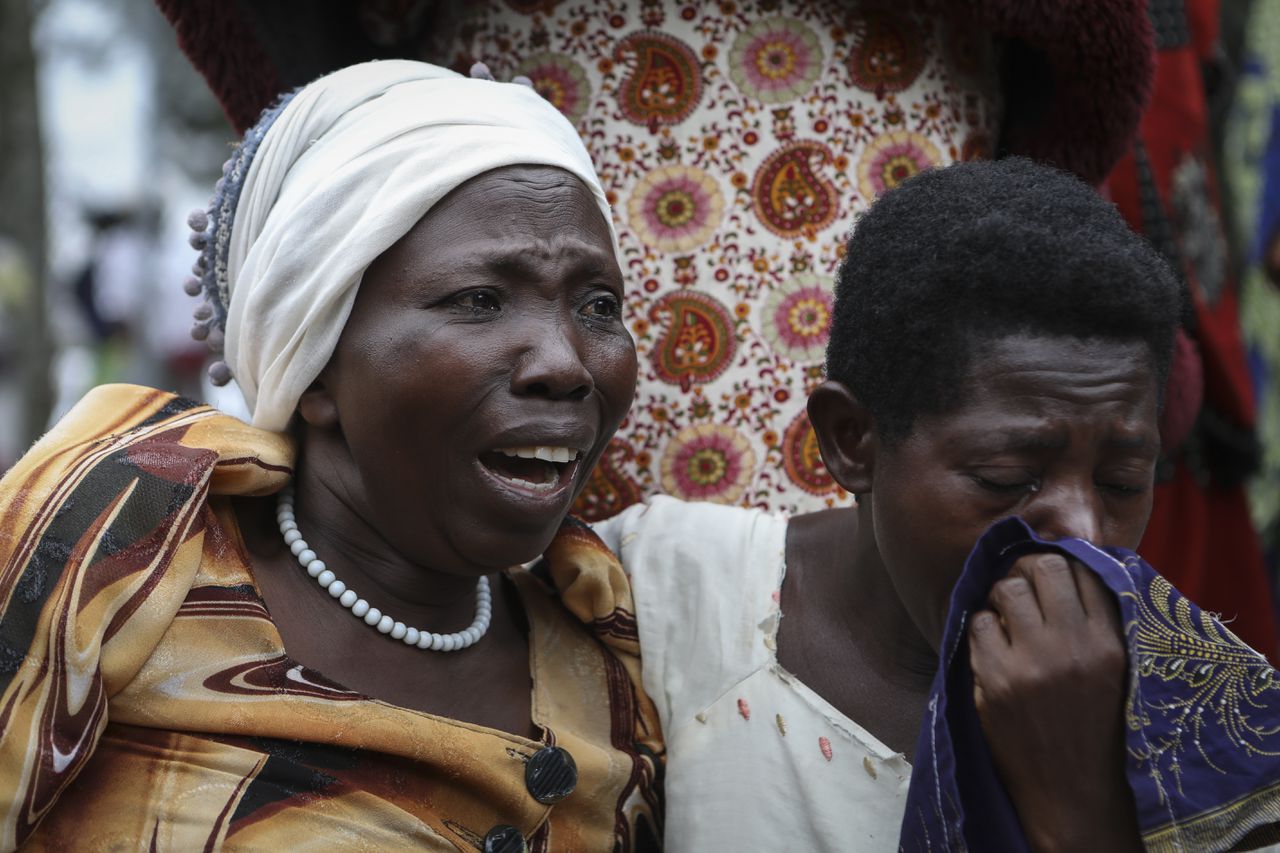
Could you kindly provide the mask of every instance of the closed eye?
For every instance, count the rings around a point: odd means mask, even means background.
[[[994,479],[990,476],[971,475],[974,482],[986,490],[999,494],[1011,494],[1023,492],[1035,493],[1041,487],[1039,481],[1031,478],[999,479]]]
[[[1130,484],[1116,483],[1097,483],[1098,488],[1105,490],[1113,494],[1123,497],[1136,496],[1144,494],[1149,490],[1146,485],[1137,486]]]
[[[1155,462],[1153,458],[1141,458],[1109,463],[1095,471],[1094,482],[1098,489],[1113,496],[1123,498],[1145,495],[1152,489],[1155,475]]]

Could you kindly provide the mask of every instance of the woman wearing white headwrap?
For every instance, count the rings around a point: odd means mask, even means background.
[[[314,82],[266,113],[229,162],[210,210],[191,217],[200,258],[188,292],[204,294],[195,333],[226,355],[210,370],[216,380],[237,379],[254,425],[152,389],[113,385],[95,390],[0,480],[0,849],[217,849],[650,850],[661,836],[658,784],[663,748],[652,705],[641,689],[631,593],[615,559],[585,528],[563,523],[568,506],[629,407],[635,384],[635,351],[620,318],[622,280],[608,206],[575,130],[528,87],[463,78],[427,64],[397,61],[357,65]]]

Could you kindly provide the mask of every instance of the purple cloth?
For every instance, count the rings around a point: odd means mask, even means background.
[[[1271,119],[1267,145],[1262,158],[1263,183],[1260,201],[1258,230],[1254,250],[1255,262],[1261,262],[1270,241],[1280,236],[1280,104],[1272,104]]]
[[[1082,540],[1040,540],[1020,518],[997,522],[977,543],[953,592],[940,658],[915,755],[900,843],[900,851],[1028,851],[1028,845],[1012,803],[997,777],[975,709],[966,635],[968,616],[985,606],[988,592],[1020,556],[1034,552],[1057,552],[1086,566],[1102,579],[1118,600],[1128,646],[1127,773],[1137,806],[1139,825],[1148,851],[1224,851],[1244,838],[1251,845],[1280,841],[1280,677],[1262,656],[1244,644],[1210,614],[1202,612],[1134,553],[1123,549],[1100,549]],[[1071,748],[1071,732],[1062,732],[1062,749]]]

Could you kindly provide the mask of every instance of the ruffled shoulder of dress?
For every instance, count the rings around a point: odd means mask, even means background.
[[[108,451],[129,448],[128,459],[149,468],[162,467],[181,480],[206,479],[210,495],[258,495],[274,493],[291,478],[296,449],[289,435],[261,430],[207,405],[164,391],[130,384],[111,384],[94,387],[45,434],[4,477],[2,490],[6,495],[16,487],[29,492],[43,482],[54,483]]]
[[[208,501],[211,494],[267,494],[280,488],[290,477],[293,453],[288,437],[258,430],[200,403],[139,386],[109,385],[93,389],[0,480],[0,730],[0,805],[0,842],[0,850],[19,846],[87,763],[106,725],[108,702],[139,673],[175,617],[200,568],[206,534],[217,525]],[[54,744],[43,753],[32,744]]]
[[[618,558],[589,526],[575,518],[568,517],[533,572],[554,587],[564,607],[579,620],[608,651],[614,663],[610,682],[616,690],[626,683],[627,690],[620,690],[615,699],[628,709],[634,743],[660,763],[665,753],[658,713],[643,684],[640,641],[631,586]]]
[[[639,655],[639,641],[632,588],[618,558],[588,525],[572,517],[566,519],[545,554],[545,560],[539,568],[559,594],[564,606],[609,647],[629,655]]]

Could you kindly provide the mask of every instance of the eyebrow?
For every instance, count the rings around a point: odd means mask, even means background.
[[[1061,450],[1067,447],[1068,441],[1066,434],[1055,431],[1033,430],[1014,430],[1000,433],[990,433],[983,437],[982,449],[993,452]],[[1141,451],[1153,449],[1157,446],[1147,435],[1122,433],[1109,435],[1103,443],[1106,448]]]
[[[531,278],[537,268],[529,262],[527,251],[510,250],[495,254],[482,256],[476,260],[474,266],[508,280],[517,280]],[[571,273],[582,276],[593,277],[606,276],[610,271],[611,265],[608,257],[603,253],[590,247],[582,247],[582,254],[571,263],[568,268]]]
[[[1105,446],[1121,449],[1143,450],[1157,448],[1157,443],[1148,436],[1140,434],[1123,434],[1117,435],[1113,434],[1106,439]]]
[[[1067,447],[1066,435],[1039,430],[1019,430],[984,434],[979,442],[984,450],[1001,451],[1059,450]]]

